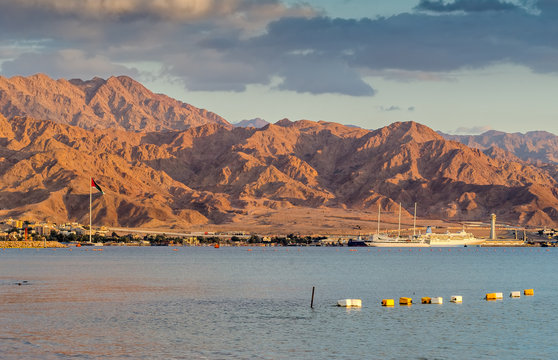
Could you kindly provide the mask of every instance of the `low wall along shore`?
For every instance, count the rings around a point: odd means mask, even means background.
[[[54,241],[46,241],[46,245],[44,241],[0,241],[0,248],[42,248],[46,247],[49,248],[65,248],[66,246],[58,242]]]

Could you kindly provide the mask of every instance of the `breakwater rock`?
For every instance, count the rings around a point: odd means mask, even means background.
[[[45,248],[43,247],[52,248],[65,248],[66,246],[58,242],[54,241],[46,241],[46,243],[43,241],[0,241],[0,248]]]

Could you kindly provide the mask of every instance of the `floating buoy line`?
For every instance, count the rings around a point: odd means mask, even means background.
[[[337,301],[337,306],[348,308],[362,308],[362,299],[343,299]],[[440,304],[438,305],[444,304],[443,297],[422,297],[420,304]],[[497,300],[503,300],[503,292],[495,292],[493,293],[486,293],[484,299],[488,301]],[[400,297],[398,303],[402,306],[410,306],[414,304],[413,299],[409,297]],[[395,299],[381,299],[381,306],[386,307],[394,307],[396,303]],[[453,303],[459,304],[463,303],[463,297],[460,295],[450,295],[450,302]],[[510,298],[521,298],[521,291],[511,291],[509,295]],[[523,296],[534,296],[534,289],[527,289],[523,290]],[[313,308],[314,298],[314,288],[313,286],[312,297],[312,303],[311,307]]]

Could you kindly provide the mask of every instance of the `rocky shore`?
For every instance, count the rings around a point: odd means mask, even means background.
[[[64,248],[67,246],[55,241],[46,241],[46,243],[43,241],[0,241],[0,248],[45,248],[43,247],[52,248]]]

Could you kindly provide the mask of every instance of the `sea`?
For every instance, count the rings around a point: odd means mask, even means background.
[[[82,247],[65,249],[0,249],[0,359],[512,359],[558,359],[558,248],[456,248],[238,247],[105,247],[101,248]],[[347,298],[362,299],[362,308],[342,308],[336,306],[338,300]],[[419,303],[424,296],[444,298],[441,305]],[[485,301],[485,294],[502,291],[503,300]],[[411,297],[414,305],[398,306],[399,297]],[[381,299],[395,299],[395,307],[381,307]],[[459,304],[449,302],[452,295],[462,296],[463,302]],[[510,291],[521,291],[521,298],[509,298]],[[523,296],[523,289],[534,289],[534,296]],[[313,309],[310,303],[314,287]]]

